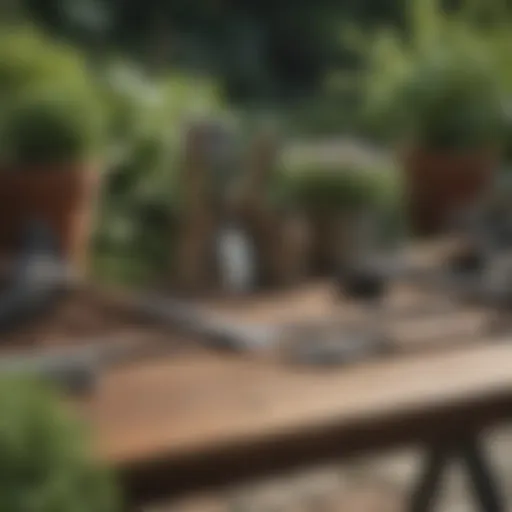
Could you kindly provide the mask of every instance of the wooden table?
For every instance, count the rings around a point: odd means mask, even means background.
[[[424,476],[412,496],[411,511],[428,510],[447,459],[454,454],[461,455],[466,462],[482,511],[503,510],[500,497],[476,442],[483,430],[509,418],[512,413],[512,345],[506,340],[483,341],[458,350],[415,353],[331,371],[286,367],[270,362],[198,351],[180,354],[163,360],[111,371],[103,377],[97,395],[86,404],[86,414],[96,430],[100,455],[117,468],[132,503],[191,492],[207,487],[238,483],[276,472],[325,461],[412,443],[425,445],[429,450]]]

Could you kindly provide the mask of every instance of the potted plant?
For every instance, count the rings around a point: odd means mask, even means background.
[[[446,55],[432,54],[417,64],[398,90],[400,97],[399,103],[405,136],[401,141],[400,155],[405,173],[405,188],[410,218],[418,231],[428,233],[442,229],[456,209],[467,206],[485,192],[492,182],[500,152],[502,112],[498,88],[492,76],[470,59],[465,60],[456,55]]]
[[[30,27],[24,26],[5,29],[0,36],[0,216],[0,254],[14,251],[20,229],[27,220],[37,217],[45,221],[54,229],[66,257],[80,270],[85,267],[94,196],[98,185],[97,166],[101,163],[98,159],[103,133],[103,114],[96,85],[81,55],[68,47],[48,38]]]
[[[470,203],[485,190],[493,178],[493,173],[499,161],[502,138],[502,93],[510,85],[508,66],[504,66],[510,39],[498,22],[493,28],[493,33],[500,37],[492,37],[462,9],[447,14],[439,0],[411,0],[407,5],[407,30],[403,33],[391,30],[380,31],[374,36],[368,36],[367,56],[368,70],[365,83],[366,113],[375,130],[387,141],[398,145],[398,156],[404,172],[406,197],[411,227],[423,233],[442,229],[452,211]]]
[[[371,170],[355,165],[331,165],[327,166],[298,168],[284,173],[281,179],[279,201],[285,204],[294,211],[304,212],[311,228],[312,242],[312,269],[314,273],[325,274],[336,270],[347,248],[346,244],[353,214],[375,205],[375,182]]]
[[[94,99],[83,91],[60,90],[53,87],[39,90],[27,90],[11,99],[11,104],[5,108],[0,123],[1,158],[0,175],[0,245],[2,252],[10,252],[22,225],[30,219],[36,217],[46,221],[54,230],[61,244],[63,252],[79,271],[84,266],[91,226],[91,217],[98,180],[96,152],[101,141],[101,117]]]

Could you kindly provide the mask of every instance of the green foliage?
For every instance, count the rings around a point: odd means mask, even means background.
[[[396,205],[400,199],[400,189],[397,173],[386,169],[372,169],[355,166],[336,166],[310,167],[284,171],[279,174],[274,190],[273,200],[287,207],[301,209],[314,213],[321,213],[332,214],[338,212],[349,211],[367,207],[387,208]]]
[[[144,73],[138,68],[125,62],[112,62],[107,68],[104,79],[104,89],[105,104],[110,113],[112,137],[122,143],[130,144],[140,137],[144,138],[158,130],[170,138],[177,139],[184,122],[193,115],[206,116],[218,113],[220,107],[224,105],[223,100],[215,83],[203,77],[194,77],[176,73],[153,77]]]
[[[340,1],[294,2],[290,0],[275,2],[240,1],[235,4],[190,0],[186,2],[163,2],[159,0],[59,0],[19,0],[27,9],[27,15],[74,39],[83,41],[101,54],[102,46],[113,45],[150,63],[164,66],[177,64],[185,68],[200,69],[215,73],[224,80],[233,97],[245,99],[267,99],[271,96],[287,99],[294,95],[299,99],[314,92],[323,79],[324,73],[334,66],[351,64],[351,56],[338,45],[339,20],[356,20],[368,26],[399,20],[404,1],[367,0],[362,2],[344,0]]]
[[[0,27],[0,97],[8,100],[8,95],[20,92],[24,87],[32,87],[36,84],[43,86],[59,85],[61,90],[66,89],[72,89],[91,86],[91,80],[84,57],[76,49],[55,41],[31,26],[22,25],[13,27],[5,26]]]
[[[3,379],[0,383],[0,486],[0,510],[12,512],[114,512],[118,510],[116,493],[110,476],[94,460],[83,428],[68,412],[53,393],[36,382],[14,379]]]
[[[180,205],[179,182],[179,170],[181,165],[183,126],[191,117],[197,115],[201,117],[220,112],[223,106],[222,100],[214,84],[178,74],[151,79],[140,72],[122,65],[116,65],[110,71],[106,91],[113,102],[115,111],[111,128],[112,137],[120,147],[120,156],[106,178],[104,202],[101,206],[98,230],[96,236],[96,273],[106,279],[136,284],[159,278],[167,272],[172,263],[172,256]]]
[[[359,75],[346,71],[342,72],[334,72],[327,75],[318,95],[306,99],[302,98],[297,102],[281,107],[285,121],[287,132],[294,135],[317,136],[328,136],[332,135],[339,136],[343,133],[352,133],[359,128],[359,110],[362,99],[361,79]]]
[[[512,42],[511,36],[499,25],[493,33],[480,30],[462,11],[448,16],[438,1],[414,0],[409,2],[407,34],[402,36],[395,30],[380,31],[367,46],[368,71],[366,86],[367,99],[365,117],[377,132],[388,138],[407,135],[422,145],[447,148],[478,146],[500,142],[502,123],[501,101],[508,86],[510,92],[510,71],[504,61],[505,47]]]
[[[30,26],[3,27],[0,33],[0,138],[2,159],[9,164],[49,164],[85,158],[99,149],[99,143],[104,142],[102,109],[95,80],[80,52],[48,37]]]
[[[3,159],[10,166],[33,166],[74,162],[85,160],[94,155],[100,148],[104,141],[102,112],[94,97],[69,90],[53,89],[26,91],[22,94],[11,98],[11,103],[4,111],[4,116],[0,123],[0,133]]]
[[[172,248],[177,202],[175,183],[176,167],[170,145],[161,137],[154,134],[135,141],[126,157],[113,168],[105,184],[105,196],[100,211],[98,230],[96,235],[97,261],[96,270],[98,274],[114,281],[146,281],[165,272],[169,264]]]
[[[492,74],[466,55],[438,53],[420,63],[397,91],[400,96],[397,105],[405,127],[414,140],[427,147],[436,148],[467,148],[494,145],[500,142],[502,117],[501,96]]]
[[[379,243],[384,244],[393,243],[406,237],[408,232],[404,210],[401,174],[393,165],[388,167],[348,166],[321,166],[282,170],[277,174],[275,183],[271,191],[271,201],[280,208],[302,211],[319,218],[325,216],[369,210],[377,213]]]

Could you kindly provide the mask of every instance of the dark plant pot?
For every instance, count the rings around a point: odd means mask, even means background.
[[[466,207],[482,196],[492,183],[497,165],[499,160],[497,151],[487,149],[461,152],[436,152],[420,148],[412,148],[400,154],[404,172],[407,215],[411,227],[416,234],[423,235],[441,234],[446,227],[452,214],[459,208]]]
[[[5,254],[12,254],[16,249],[23,226],[31,219],[37,218],[47,222],[57,235],[61,250],[65,256],[81,273],[86,267],[95,201],[99,186],[99,174],[91,165],[77,164],[55,166],[43,166],[39,168],[7,169],[0,172],[0,253]]]

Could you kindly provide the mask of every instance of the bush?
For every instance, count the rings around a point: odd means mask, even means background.
[[[493,78],[484,67],[480,67],[478,63],[469,58],[465,59],[456,54],[450,55],[433,55],[418,64],[398,90],[399,95],[398,106],[403,114],[404,126],[420,144],[435,148],[456,148],[479,147],[498,144],[501,139],[501,97]]]
[[[9,166],[26,166],[65,163],[80,161],[88,158],[98,150],[103,139],[102,115],[98,104],[93,96],[81,91],[51,89],[27,91],[12,99],[12,103],[6,110],[0,124],[1,132],[2,153]]]
[[[103,278],[107,278],[113,281],[135,284],[158,278],[168,271],[173,244],[176,213],[178,205],[177,189],[175,182],[177,165],[172,146],[160,132],[154,132],[134,140],[125,158],[112,169],[105,184],[105,199],[100,209],[100,220],[96,237],[96,272]]]
[[[369,38],[370,43],[367,49],[368,69],[366,84],[365,120],[382,137],[406,137],[425,147],[452,149],[483,146],[500,143],[502,134],[502,114],[501,107],[502,93],[510,85],[503,63],[503,58],[510,36],[497,24],[499,38],[491,37],[462,13],[447,15],[438,0],[412,0],[408,4],[408,27],[405,35],[399,35],[398,31],[387,30]]]
[[[409,234],[403,209],[403,196],[401,174],[393,167],[371,168],[360,166],[324,166],[282,170],[276,174],[275,181],[270,191],[270,202],[279,208],[303,211],[310,215],[322,218],[368,209],[374,211],[377,215],[379,243],[388,244],[401,240]]]
[[[367,207],[376,207],[395,202],[397,198],[397,174],[390,171],[364,168],[356,166],[326,166],[322,167],[310,167],[281,171],[278,175],[273,192],[273,200],[287,207],[303,209],[312,212],[337,213]]]
[[[30,26],[21,26],[19,27],[3,27],[0,36],[0,98],[9,100],[9,96],[17,93],[26,87],[31,87],[35,84],[44,85],[58,84],[61,88],[67,87],[72,88],[88,83],[90,78],[84,57],[75,49],[56,42]]]
[[[29,26],[3,28],[0,34],[0,147],[3,164],[23,165],[60,163],[84,158],[97,149],[102,139],[102,111],[95,79],[88,69],[85,58],[76,50],[52,39]]]
[[[0,510],[14,512],[77,512],[81,511],[112,512],[118,510],[116,493],[110,477],[93,459],[82,427],[67,412],[52,392],[35,382],[9,379],[3,379],[0,383],[0,486]]]

